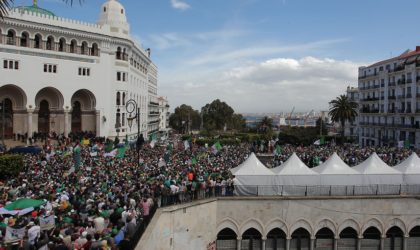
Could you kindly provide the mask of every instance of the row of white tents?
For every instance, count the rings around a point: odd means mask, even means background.
[[[295,153],[285,162],[281,165],[275,168],[269,169],[252,153],[244,163],[230,170],[235,177],[235,190],[239,195],[260,193],[259,194],[280,194],[291,193],[283,191],[284,187],[290,189],[304,186],[307,193],[308,187],[332,187],[336,188],[343,187],[352,187],[354,192],[355,187],[376,187],[375,192],[370,189],[368,193],[379,193],[384,192],[378,189],[393,186],[420,185],[420,158],[414,153],[404,161],[395,167],[391,167],[381,160],[375,152],[366,160],[360,164],[354,167],[349,166],[335,153],[326,161],[320,165],[311,169],[304,164]]]

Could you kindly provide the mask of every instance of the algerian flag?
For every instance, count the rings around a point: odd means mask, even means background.
[[[198,163],[198,162],[196,158],[197,157],[193,157],[191,162],[193,166],[194,165]]]
[[[37,200],[25,198],[21,199],[19,199],[5,206],[4,208],[10,211],[15,210],[20,210],[29,208],[40,207],[40,206],[45,204],[47,202],[43,200]]]
[[[154,148],[157,141],[157,135],[156,134],[152,134],[150,137],[151,142],[150,143],[151,148]]]
[[[222,147],[220,143],[221,142],[216,142],[212,147],[212,152],[215,154],[222,149]]]
[[[281,153],[281,149],[279,145],[277,145],[275,149],[274,155],[275,154],[277,156],[279,156]]]
[[[122,148],[118,148],[118,152],[116,158],[121,159],[125,157],[126,147],[120,147]]]

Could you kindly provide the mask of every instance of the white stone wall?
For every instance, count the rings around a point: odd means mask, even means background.
[[[341,231],[347,227],[352,227],[358,234],[363,239],[363,232],[371,226],[376,227],[385,238],[387,230],[394,226],[400,227],[406,238],[414,226],[420,226],[420,203],[415,197],[350,197],[310,198],[272,197],[257,198],[247,197],[235,197],[231,198],[222,198],[169,207],[158,210],[138,245],[136,249],[156,249],[187,250],[206,249],[207,245],[217,239],[217,233],[226,227],[231,229],[240,237],[248,228],[255,228],[261,233],[264,240],[271,229],[281,228],[289,239],[294,231],[301,227],[306,229],[310,234],[314,239],[317,231],[325,227],[330,229],[338,239]]]

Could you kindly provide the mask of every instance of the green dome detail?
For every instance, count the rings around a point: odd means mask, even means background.
[[[29,6],[21,6],[13,8],[13,9],[18,11],[21,12],[29,12],[36,13],[49,16],[57,16],[54,13],[48,10],[41,8],[34,4],[35,5]]]

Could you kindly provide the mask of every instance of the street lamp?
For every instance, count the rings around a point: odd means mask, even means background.
[[[133,122],[136,118],[137,126],[137,140],[136,144],[137,152],[138,159],[137,160],[138,167],[140,167],[140,146],[142,145],[139,145],[140,139],[140,109],[137,103],[134,99],[131,99],[126,102],[126,109],[128,117],[127,116],[128,125],[131,132],[132,124],[133,126]]]

